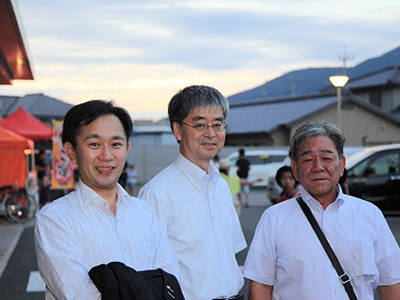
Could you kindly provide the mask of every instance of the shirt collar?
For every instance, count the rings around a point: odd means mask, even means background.
[[[82,182],[80,180],[77,184],[76,191],[76,197],[79,207],[83,210],[87,209],[94,201],[98,201],[103,202],[106,204],[108,203],[99,195],[92,189]],[[128,193],[118,184],[117,185],[117,202],[123,201],[122,200],[127,197],[130,197]]]
[[[329,205],[334,205],[338,210],[339,211],[343,205],[345,201],[344,200],[344,195],[341,188],[339,184],[336,184],[336,189],[338,190],[338,194],[337,197],[334,202]],[[301,196],[304,201],[310,205],[315,207],[315,205],[317,205],[321,206],[318,201],[311,196],[303,187],[300,188],[301,194]]]
[[[207,181],[211,180],[215,183],[220,176],[219,172],[215,166],[210,160],[209,166],[207,172],[202,169],[187,159],[180,153],[175,163],[178,168],[183,172],[196,188],[200,188],[203,181]]]

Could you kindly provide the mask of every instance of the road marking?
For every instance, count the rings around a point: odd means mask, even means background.
[[[0,242],[0,278],[1,278],[11,256],[22,234],[24,228],[18,224],[11,224],[15,227],[7,226],[1,226],[0,231],[0,237],[1,235]]]
[[[26,290],[28,292],[45,292],[45,285],[38,271],[31,271],[30,273],[28,282]]]

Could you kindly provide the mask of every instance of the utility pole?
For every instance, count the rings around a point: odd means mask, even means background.
[[[352,59],[354,59],[354,55],[350,56],[347,54],[347,50],[345,45],[344,50],[344,52],[342,56],[339,55],[339,58],[342,60],[343,64],[343,75],[346,75],[346,66],[347,68],[346,64],[347,60]]]

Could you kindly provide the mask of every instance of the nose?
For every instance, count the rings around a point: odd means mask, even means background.
[[[313,163],[314,170],[319,171],[323,169],[323,164],[321,159],[318,158],[314,160],[314,165]]]
[[[113,155],[111,149],[106,145],[104,146],[103,146],[101,150],[100,157],[102,160],[109,161],[113,159]]]
[[[209,125],[206,130],[205,133],[205,135],[213,137],[216,136],[215,130],[214,130],[212,126]]]

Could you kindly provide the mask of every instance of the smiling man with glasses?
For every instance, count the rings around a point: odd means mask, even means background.
[[[139,197],[149,201],[164,227],[171,242],[178,256],[180,268],[181,285],[186,299],[195,300],[228,299],[243,299],[238,294],[243,285],[243,278],[234,254],[245,248],[246,244],[234,206],[228,185],[211,161],[224,146],[226,125],[225,124],[229,109],[229,104],[223,95],[214,88],[206,86],[189,86],[177,93],[170,101],[168,111],[171,128],[179,144],[179,154],[177,160],[159,173],[140,190]]]

